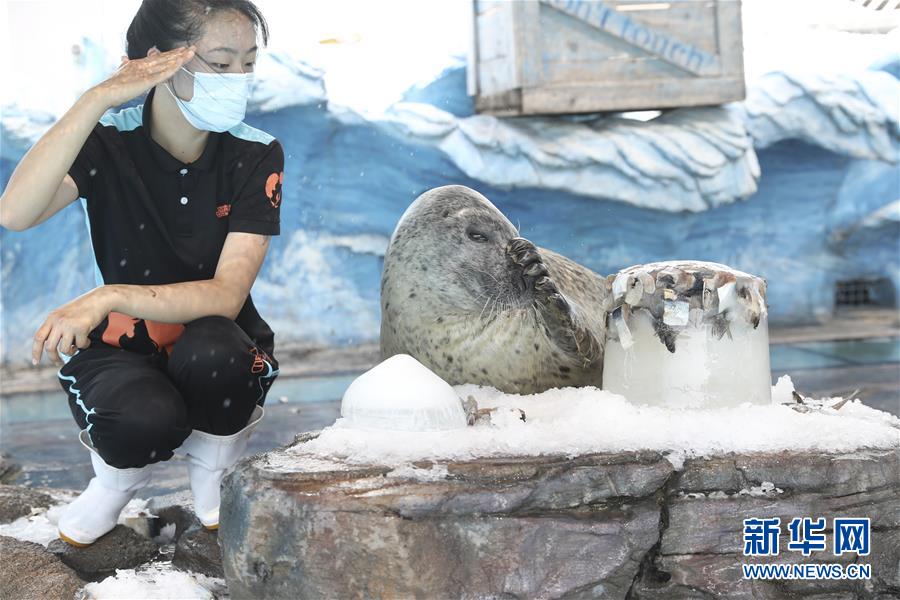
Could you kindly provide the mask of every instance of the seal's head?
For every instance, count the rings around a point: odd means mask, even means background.
[[[466,186],[452,185],[431,189],[417,198],[405,211],[392,236],[385,255],[381,283],[381,351],[383,358],[402,353],[411,355],[452,385],[463,383],[489,385],[511,393],[532,393],[567,385],[602,385],[602,354],[609,293],[607,281],[581,265],[518,236],[518,231],[488,199]]]
[[[524,288],[521,279],[510,267],[507,244],[518,235],[517,229],[488,199],[473,189],[460,185],[448,185],[425,191],[406,209],[392,236],[388,251],[391,260],[413,266],[405,271],[407,281],[397,282],[409,294],[418,294],[420,306],[428,299],[435,303],[464,312],[479,311],[492,300],[507,305],[516,304]],[[385,278],[392,276],[386,269]]]

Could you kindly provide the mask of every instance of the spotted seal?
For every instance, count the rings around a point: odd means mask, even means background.
[[[399,353],[410,354],[451,384],[473,383],[492,386],[508,393],[535,394],[553,387],[601,385],[607,311],[611,308],[612,298],[607,279],[561,255],[537,246],[518,235],[517,229],[485,196],[466,186],[447,185],[424,192],[406,209],[393,233],[385,256],[381,282],[381,350],[383,359]]]

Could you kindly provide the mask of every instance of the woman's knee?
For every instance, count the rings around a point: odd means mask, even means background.
[[[196,319],[185,324],[185,329],[177,341],[175,348],[179,345],[190,345],[191,342],[202,344],[218,343],[216,344],[242,342],[246,334],[234,320],[220,315],[211,315]],[[182,342],[188,342],[188,344],[182,344]]]
[[[159,385],[149,382],[133,381],[134,388],[129,391],[130,395],[117,405],[97,409],[88,418],[92,442],[100,455],[109,465],[121,468],[135,467],[170,459],[173,455],[173,451],[181,445],[191,432],[190,421],[186,405],[178,392],[171,386]]]
[[[222,387],[243,384],[250,374],[256,375],[272,366],[277,370],[277,364],[271,357],[260,350],[234,320],[219,316],[209,316],[187,323],[185,330],[174,346],[167,362],[167,373],[183,393],[187,393],[197,385]]]
[[[226,317],[215,315],[200,318],[187,323],[183,332],[172,348],[172,352],[168,359],[169,374],[176,377],[183,370],[206,366],[214,367],[228,364],[229,357],[233,365],[240,353],[247,350],[252,344],[249,338],[236,322]]]

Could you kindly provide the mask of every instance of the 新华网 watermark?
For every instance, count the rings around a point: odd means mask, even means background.
[[[842,564],[835,562],[820,563],[792,563],[742,564],[743,578],[749,579],[871,579],[871,565],[863,563]],[[858,557],[868,556],[871,551],[871,524],[869,518],[851,518],[835,517],[832,523],[832,542],[830,546],[830,555],[839,557],[845,554],[854,554]],[[743,555],[749,557],[768,557],[779,556],[782,526],[780,517],[767,518],[751,518],[743,520]],[[828,553],[826,518],[796,517],[787,524],[788,536],[787,551],[802,553],[806,558],[815,553]]]

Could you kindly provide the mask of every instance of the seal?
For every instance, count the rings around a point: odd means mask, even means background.
[[[612,307],[612,294],[607,279],[565,257],[520,237],[517,228],[483,195],[464,185],[448,185],[425,191],[406,209],[394,230],[385,255],[381,281],[381,320],[380,345],[383,360],[398,353],[410,354],[452,385],[468,383],[491,386],[508,393],[531,394],[555,387],[601,385],[607,311]]]

